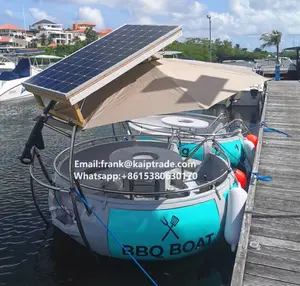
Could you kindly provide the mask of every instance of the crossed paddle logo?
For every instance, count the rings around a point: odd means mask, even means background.
[[[169,223],[166,218],[161,219],[162,224],[166,226],[167,228],[168,226],[168,230],[162,239],[163,242],[166,239],[170,232],[172,232],[174,236],[178,239],[180,238],[178,236],[173,229],[179,222],[179,218],[177,218],[177,217],[173,215],[171,219],[170,224]]]

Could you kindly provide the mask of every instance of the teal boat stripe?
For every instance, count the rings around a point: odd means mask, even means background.
[[[145,260],[178,259],[201,251],[207,248],[217,240],[221,233],[221,227],[219,214],[217,205],[214,199],[196,205],[174,209],[146,211],[131,210],[111,209],[109,215],[109,228],[131,252],[137,259]],[[114,257],[126,259],[129,258],[115,242],[112,238],[108,237],[108,242],[110,254]]]

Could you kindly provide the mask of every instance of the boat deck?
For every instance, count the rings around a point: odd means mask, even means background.
[[[300,285],[300,167],[300,81],[271,81],[269,85],[269,90],[263,112],[262,118],[268,126],[290,134],[291,138],[276,132],[264,132],[260,128],[258,148],[252,172],[258,171],[260,175],[271,176],[273,181],[252,181],[249,191],[249,195],[246,207],[241,235],[232,277],[231,286],[277,286]]]

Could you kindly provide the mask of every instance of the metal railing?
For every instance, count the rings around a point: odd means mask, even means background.
[[[202,188],[203,189],[211,186],[215,186],[219,182],[224,180],[232,170],[230,166],[230,162],[229,159],[216,140],[212,139],[206,139],[199,143],[200,147],[206,142],[212,141],[212,144],[215,144],[217,151],[225,158],[223,159],[220,156],[220,160],[224,160],[226,163],[227,167],[222,174],[213,180],[193,187],[176,190],[172,190],[171,194],[191,192],[197,190],[200,192]],[[53,162],[53,167],[56,174],[60,177],[65,180],[66,184],[65,186],[51,185],[42,181],[35,176],[35,161],[30,167],[30,175],[35,182],[40,185],[48,189],[51,189],[55,191],[69,193],[70,191],[68,185],[70,185],[70,176],[68,177],[61,173],[59,169],[59,161],[63,155],[70,151],[70,146],[59,153],[55,158]],[[95,191],[100,191],[104,193],[110,194],[133,195],[153,196],[162,195],[166,195],[170,194],[170,191],[157,191],[153,192],[131,191],[125,191],[109,189],[104,187],[97,187],[85,184],[79,184],[82,188]],[[101,140],[101,141],[115,138],[115,136],[109,136],[96,139],[92,139],[81,142],[74,145],[74,148],[84,145],[85,147],[82,151],[89,149],[86,145],[90,143],[95,147],[103,145],[104,143],[95,144],[95,142]],[[116,137],[124,138],[128,134],[123,134]],[[190,180],[186,180],[182,182],[187,182]],[[160,135],[154,137],[162,137]]]

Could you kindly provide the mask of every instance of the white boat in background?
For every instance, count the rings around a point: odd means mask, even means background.
[[[0,55],[0,73],[4,71],[10,71],[14,69],[15,67],[15,63],[9,59],[2,55]]]
[[[62,57],[60,57],[52,55],[37,55],[30,57],[31,65],[32,66],[33,66],[40,70],[43,70],[48,67],[52,65],[56,62],[62,59]]]
[[[264,102],[265,95],[267,91],[267,85],[266,87],[262,81],[261,83],[254,85],[253,85],[248,88],[242,90],[235,95],[228,99],[220,103],[226,105],[227,107],[232,105],[235,106],[259,106],[260,104]]]
[[[54,63],[50,60],[60,60],[60,57],[44,55],[38,55],[33,57],[25,58],[21,59],[12,71],[5,71],[0,74],[0,102],[13,100],[24,99],[29,97],[33,97],[32,93],[27,91],[22,84],[24,82],[31,77],[44,70],[45,66],[48,66]],[[45,65],[45,60],[48,59],[48,65]]]

